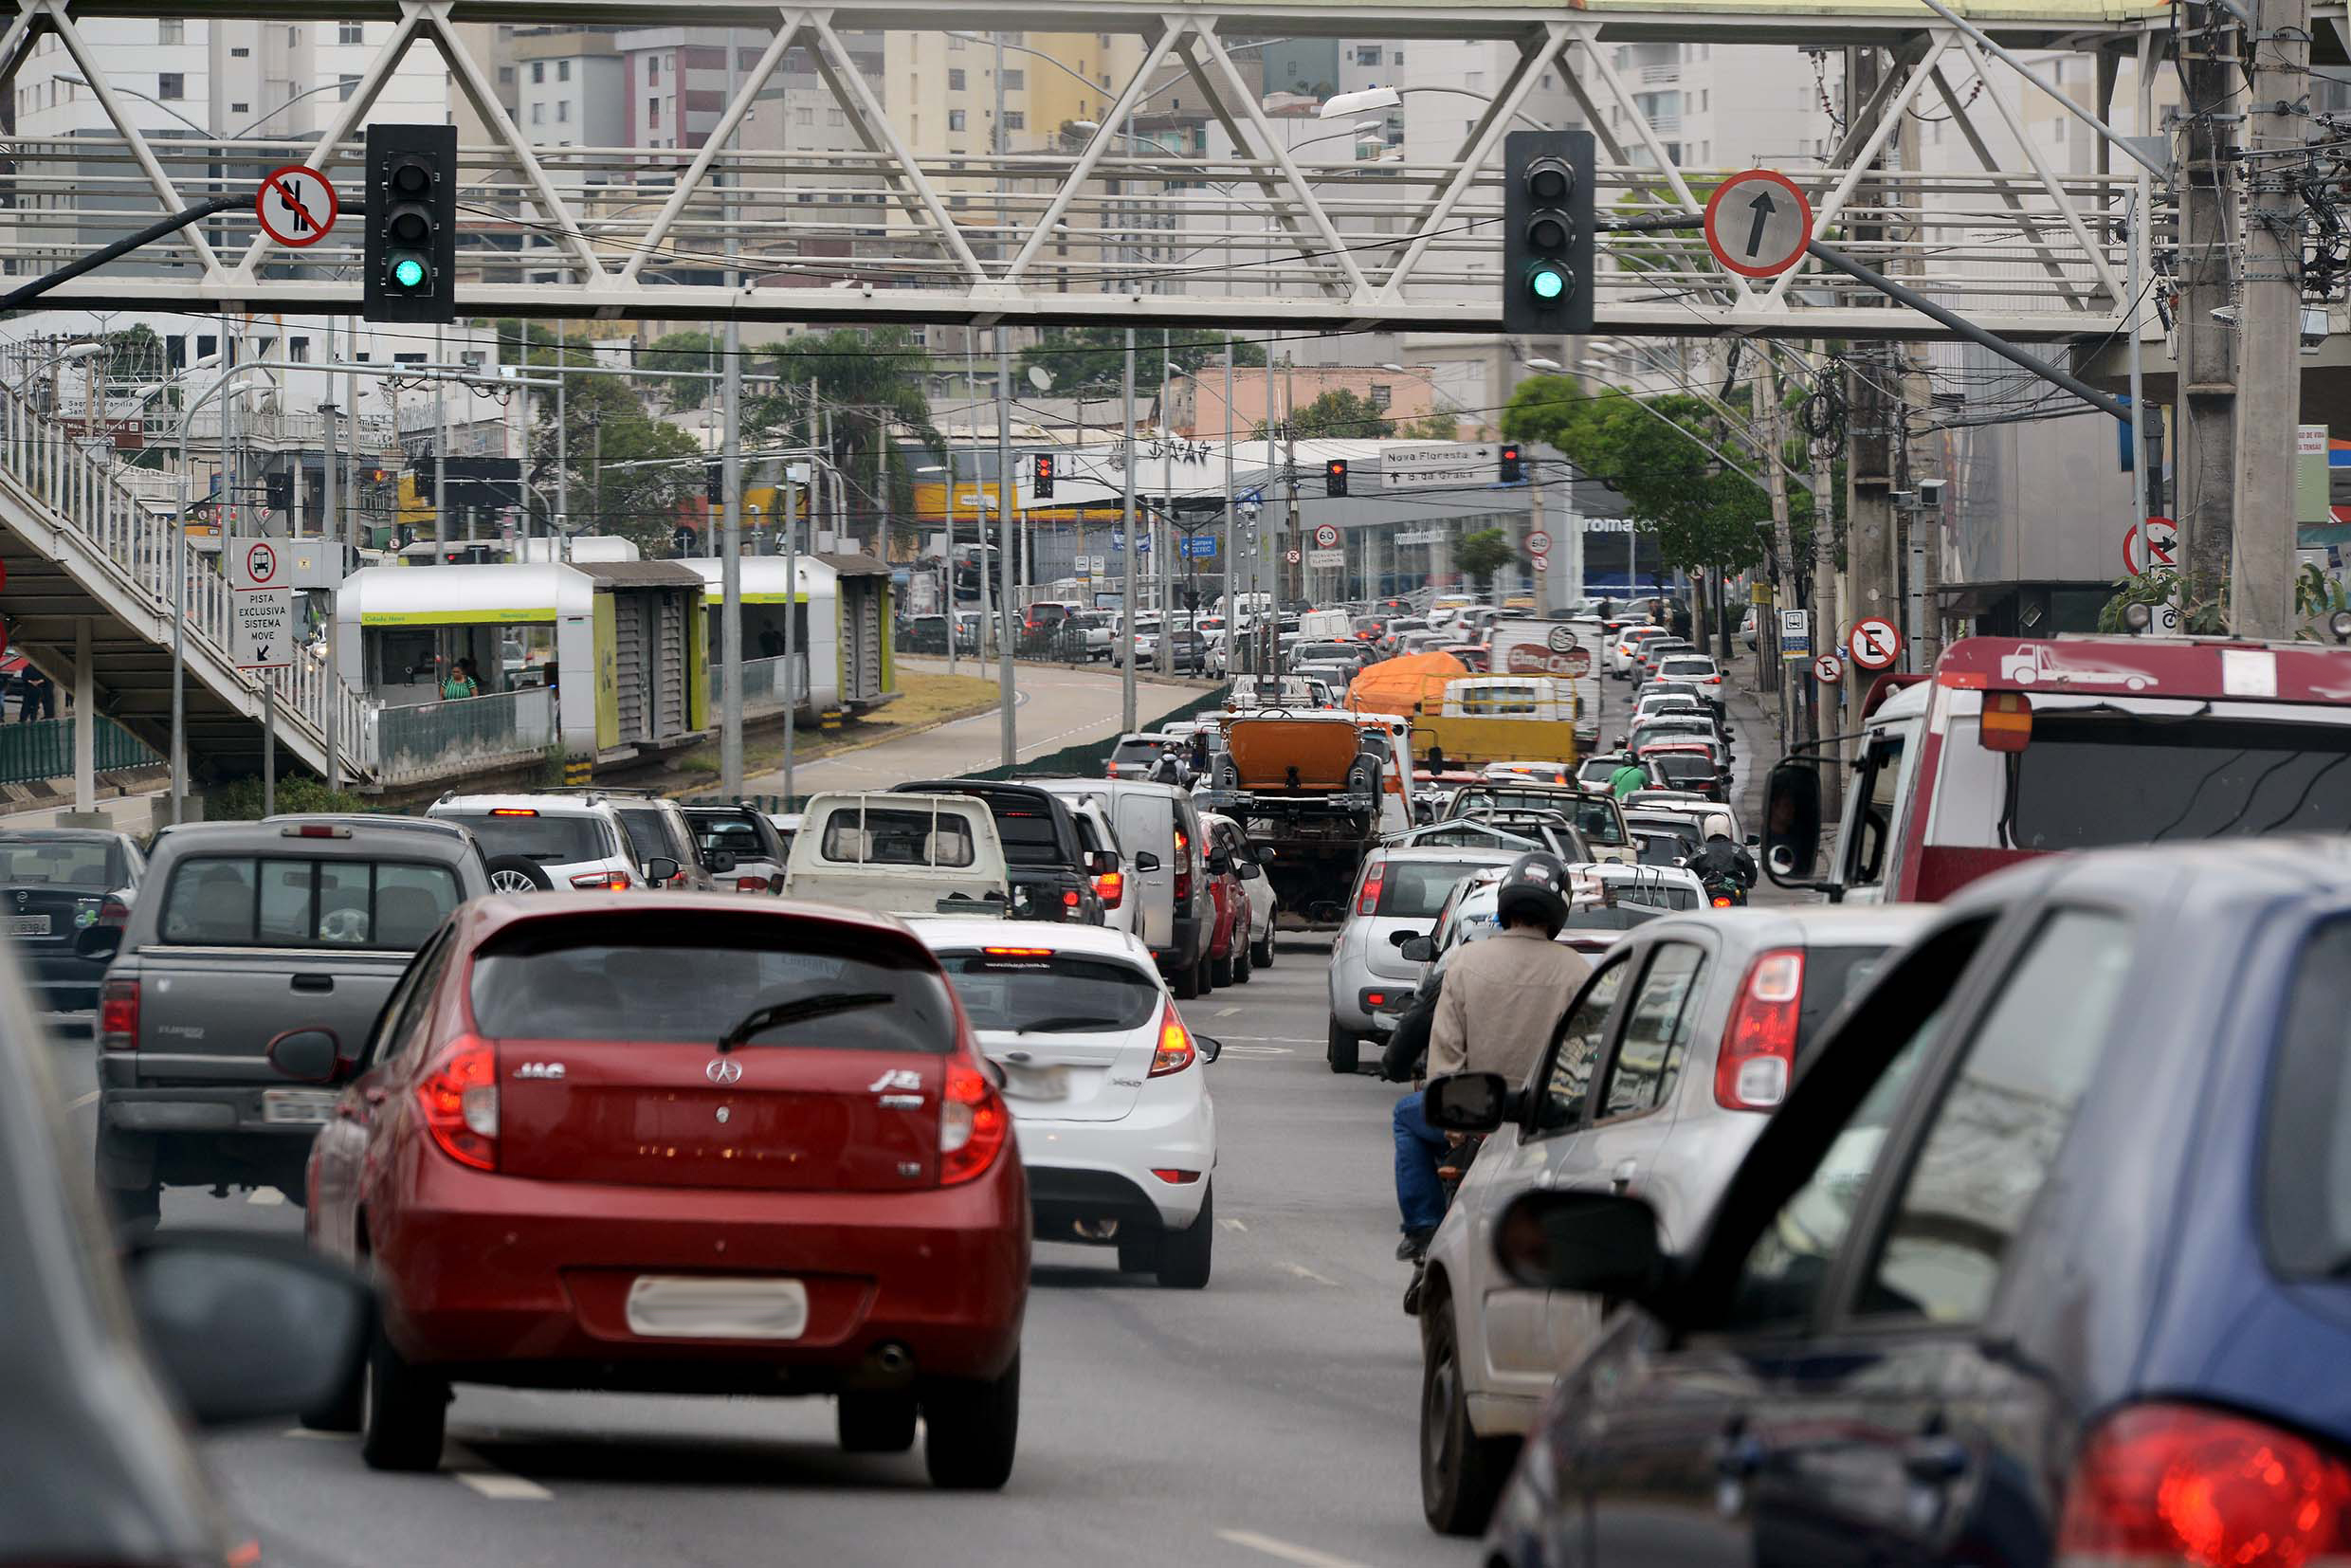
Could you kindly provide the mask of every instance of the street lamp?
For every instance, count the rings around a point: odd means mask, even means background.
[[[1378,86],[1335,95],[1319,107],[1318,118],[1338,119],[1372,111],[1400,107],[1403,94],[1442,93],[1469,97],[1489,104],[1494,101],[1491,96],[1465,88],[1436,85],[1416,85],[1405,87]],[[1514,109],[1512,116],[1537,130],[1550,130],[1548,126]]]

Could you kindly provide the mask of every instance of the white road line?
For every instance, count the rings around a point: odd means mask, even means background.
[[[100,1090],[94,1089],[76,1098],[68,1103],[68,1109],[78,1109],[95,1103],[100,1096]]]
[[[1246,1232],[1248,1229],[1241,1219],[1230,1217],[1223,1217],[1219,1222],[1223,1227],[1235,1231]]]
[[[255,1188],[249,1194],[246,1201],[249,1205],[267,1207],[282,1206],[285,1201],[283,1194],[274,1187]]]
[[[1295,1263],[1285,1263],[1282,1266],[1298,1277],[1336,1287],[1340,1283]]]
[[[1243,1010],[1237,1006],[1230,1006],[1217,1011],[1215,1017],[1228,1017],[1239,1015]]]
[[[1223,1541],[1279,1559],[1311,1568],[1365,1568],[1357,1561],[1283,1541],[1251,1531],[1221,1529],[1215,1533]]]
[[[552,1501],[554,1494],[550,1490],[524,1478],[498,1471],[459,1470],[454,1473],[454,1479],[485,1498],[496,1501]]]
[[[282,1431],[280,1436],[290,1439],[337,1442],[356,1441],[357,1433],[319,1431],[298,1427]]]

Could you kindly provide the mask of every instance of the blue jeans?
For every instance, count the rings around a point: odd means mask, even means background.
[[[1449,1146],[1447,1134],[1429,1125],[1423,1113],[1423,1093],[1416,1091],[1398,1099],[1393,1114],[1395,1186],[1404,1231],[1434,1231],[1444,1216],[1446,1202],[1438,1173],[1441,1158]]]

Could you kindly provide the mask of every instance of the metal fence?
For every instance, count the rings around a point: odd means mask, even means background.
[[[0,724],[0,783],[19,783],[70,776],[73,772],[76,718],[68,718]],[[96,770],[100,773],[163,765],[164,757],[107,716],[98,715],[95,741]]]
[[[374,736],[378,777],[391,782],[461,771],[488,759],[548,750],[556,741],[554,693],[542,687],[386,709],[375,718]]]
[[[784,705],[783,673],[787,656],[743,661],[744,700],[747,706]],[[806,654],[796,652],[788,657],[792,667],[792,701],[803,704],[809,697],[809,671]],[[710,690],[715,697],[723,692],[723,668],[713,668]]]

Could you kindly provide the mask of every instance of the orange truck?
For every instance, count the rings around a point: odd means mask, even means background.
[[[1277,925],[1294,930],[1334,930],[1342,922],[1349,892],[1367,851],[1409,816],[1410,757],[1401,747],[1399,721],[1394,724],[1340,712],[1264,709],[1229,716],[1222,728],[1224,750],[1215,761],[1203,807],[1241,823],[1249,841],[1274,851],[1266,868],[1277,899]]]

